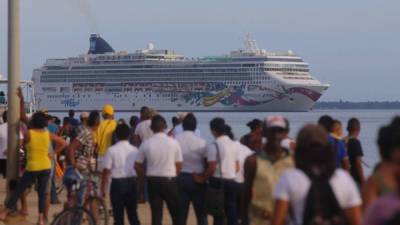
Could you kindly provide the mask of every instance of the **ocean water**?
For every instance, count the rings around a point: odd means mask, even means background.
[[[198,120],[198,127],[200,130],[202,136],[210,143],[213,139],[209,127],[210,120],[216,117],[223,117],[232,128],[236,139],[240,139],[241,136],[249,132],[249,128],[245,124],[256,117],[262,120],[269,115],[275,115],[279,114],[288,118],[290,123],[290,135],[292,138],[296,138],[298,132],[306,123],[316,123],[318,119],[321,115],[327,114],[341,121],[344,129],[346,127],[348,119],[352,117],[357,117],[361,122],[361,131],[360,138],[364,152],[364,167],[367,174],[369,174],[379,159],[378,149],[376,144],[377,134],[380,127],[390,122],[393,117],[400,114],[400,110],[316,110],[308,112],[283,112],[285,113],[268,112],[264,113],[260,112],[251,112],[247,113],[239,112],[199,112],[195,113]],[[130,116],[139,115],[138,111],[133,113],[116,113],[116,120],[121,118],[129,121]],[[170,128],[172,127],[171,120],[172,116],[177,116],[177,113],[167,112],[160,113],[167,121]],[[57,113],[56,115],[61,118],[67,115],[67,113]]]
[[[198,127],[200,130],[202,135],[207,141],[211,142],[213,138],[209,129],[209,121],[216,117],[221,117],[225,119],[227,123],[232,127],[236,139],[238,139],[249,131],[246,123],[254,118],[262,119],[269,115],[274,115],[279,114],[288,118],[290,122],[290,136],[294,138],[296,137],[299,130],[307,123],[316,123],[318,119],[321,115],[327,114],[341,121],[344,129],[346,126],[347,120],[352,117],[357,117],[361,122],[362,127],[361,128],[360,140],[361,140],[364,152],[365,171],[369,174],[375,165],[379,160],[379,156],[376,142],[378,130],[381,126],[390,122],[395,115],[400,115],[400,110],[316,110],[309,112],[262,113],[259,112],[255,113],[251,112],[247,113],[239,112],[201,112],[195,113],[198,120]],[[138,113],[117,113],[116,118],[122,118],[129,122],[130,115],[138,115]],[[171,118],[177,115],[177,113],[165,112],[167,113],[161,113],[168,122],[168,123],[171,128]]]

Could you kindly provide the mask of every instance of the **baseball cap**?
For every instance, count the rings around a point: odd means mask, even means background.
[[[108,104],[107,104],[103,106],[103,114],[112,115],[110,116],[114,115],[114,109],[112,105]]]
[[[272,116],[268,116],[265,120],[264,122],[266,126],[266,128],[271,128],[275,127],[278,128],[287,129],[287,125],[284,117],[279,115],[274,115]]]

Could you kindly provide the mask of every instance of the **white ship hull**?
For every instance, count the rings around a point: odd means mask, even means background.
[[[101,110],[102,106],[106,104],[112,104],[116,110],[122,112],[139,111],[140,107],[145,106],[153,107],[159,111],[236,111],[240,112],[251,111],[271,112],[310,111],[317,100],[312,97],[323,95],[324,90],[328,87],[321,85],[319,86],[297,86],[294,88],[300,88],[312,92],[314,96],[307,95],[297,92],[290,93],[265,91],[261,92],[245,92],[242,96],[235,95],[234,91],[223,90],[215,93],[211,96],[211,100],[206,97],[187,99],[188,93],[176,93],[171,97],[159,97],[164,94],[161,92],[145,91],[138,94],[131,92],[116,92],[112,93],[96,92],[84,92],[78,94],[40,93],[36,94],[36,101],[38,109],[45,109],[55,112],[62,112],[71,109],[79,111]],[[290,90],[290,87],[285,88]],[[156,96],[152,98],[149,96]]]

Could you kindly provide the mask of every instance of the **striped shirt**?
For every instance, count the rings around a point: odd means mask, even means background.
[[[75,158],[78,168],[80,172],[88,172],[89,168],[89,164],[94,151],[95,145],[94,139],[93,137],[93,133],[89,128],[85,127],[82,128],[76,139],[80,142],[80,146],[79,147],[75,152]]]

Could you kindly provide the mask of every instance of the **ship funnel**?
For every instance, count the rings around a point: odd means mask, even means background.
[[[102,54],[106,53],[115,52],[113,48],[102,38],[101,38],[99,34],[91,34],[90,39],[90,47],[88,53],[89,54]]]

